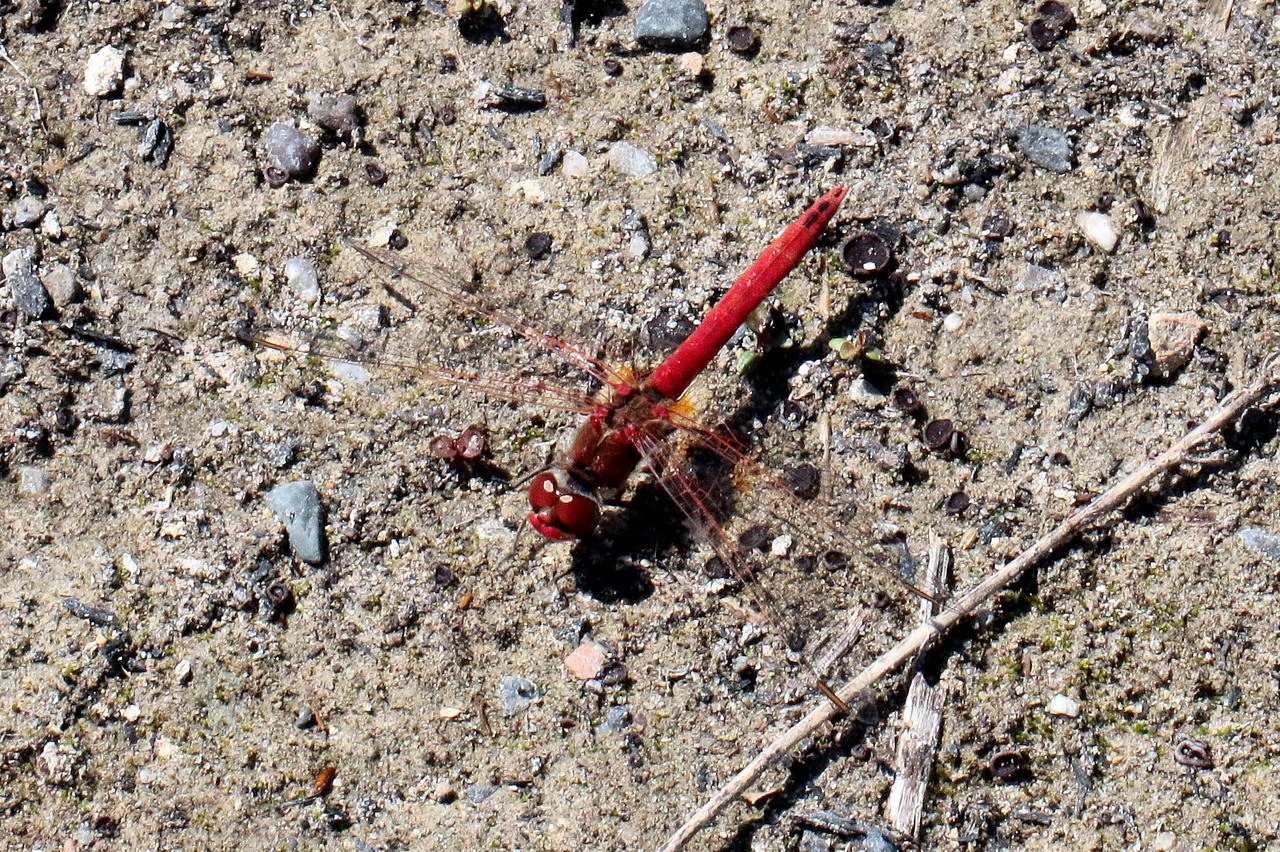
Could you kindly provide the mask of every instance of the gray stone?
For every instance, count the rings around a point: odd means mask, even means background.
[[[66,263],[54,263],[47,267],[41,278],[43,285],[57,307],[63,307],[70,304],[80,297],[81,291],[74,272]]]
[[[13,214],[13,223],[15,227],[22,228],[35,227],[44,216],[48,208],[42,200],[34,196],[28,195],[18,200],[15,206]]]
[[[647,47],[665,51],[679,52],[692,50],[698,46],[706,36],[709,26],[708,11],[702,0],[649,0],[637,13],[634,33],[636,40]]]
[[[277,122],[270,127],[264,136],[264,147],[268,161],[274,166],[293,178],[306,178],[313,174],[320,156],[320,146],[313,138],[294,127],[283,122]]]
[[[1268,531],[1254,527],[1248,527],[1239,531],[1237,535],[1247,547],[1276,563],[1280,563],[1280,537]]]
[[[611,706],[606,712],[603,719],[596,727],[597,732],[601,734],[608,734],[617,733],[625,730],[631,725],[632,717],[628,707],[624,705]]]
[[[503,675],[499,681],[498,696],[505,715],[512,716],[524,710],[538,698],[538,690],[536,684],[523,676],[515,675]]]
[[[1,264],[5,279],[8,283],[15,307],[26,316],[38,320],[52,309],[52,303],[35,270],[34,251],[29,248],[21,248],[8,253]]]
[[[346,139],[352,138],[359,127],[359,115],[355,98],[349,95],[314,94],[309,96],[307,111],[308,117],[320,127],[330,131]]]
[[[19,466],[18,471],[18,493],[29,495],[36,495],[46,493],[50,486],[50,478],[47,472],[40,468],[32,466]]]
[[[1069,172],[1073,166],[1073,146],[1066,133],[1049,127],[1028,124],[1017,129],[1015,143],[1018,150],[1034,163],[1046,169],[1059,173]]]
[[[298,558],[311,564],[321,564],[325,558],[325,545],[323,533],[322,509],[316,486],[310,480],[300,480],[275,486],[266,496],[267,504],[285,526],[289,537],[290,544]]]

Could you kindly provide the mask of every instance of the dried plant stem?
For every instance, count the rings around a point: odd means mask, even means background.
[[[1229,395],[1205,421],[1161,454],[1143,464],[988,577],[929,622],[918,627],[836,692],[840,699],[851,702],[941,636],[1028,569],[1074,538],[1081,530],[1121,506],[1150,481],[1187,461],[1191,451],[1209,440],[1246,410],[1280,385],[1280,359],[1268,359],[1262,378],[1252,385]],[[837,706],[824,698],[811,712],[767,746],[753,760],[722,787],[660,847],[661,852],[677,852],[783,756],[837,714]]]

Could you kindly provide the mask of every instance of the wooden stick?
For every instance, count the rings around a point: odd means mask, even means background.
[[[1250,387],[1229,394],[1207,419],[1168,449],[1142,465],[1013,559],[990,575],[928,623],[919,626],[835,693],[848,703],[939,638],[1028,569],[1071,540],[1083,528],[1125,504],[1147,482],[1181,464],[1194,449],[1213,437],[1246,409],[1280,386],[1280,359],[1268,358],[1262,372],[1263,377]],[[661,852],[678,852],[767,770],[837,713],[836,705],[824,698],[802,719],[767,746],[751,762],[725,784],[660,847]]]
[[[940,737],[944,693],[941,688],[932,687],[918,671],[912,679],[902,713],[902,722],[895,755],[895,777],[885,809],[886,817],[892,829],[905,837],[917,839],[923,816],[927,787]],[[951,559],[951,549],[931,531],[929,563],[921,582],[925,589],[941,599],[949,587]],[[928,624],[936,614],[936,603],[923,599],[921,605],[920,622]]]

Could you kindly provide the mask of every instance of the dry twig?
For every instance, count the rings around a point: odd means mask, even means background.
[[[940,736],[944,695],[943,689],[930,685],[918,671],[912,679],[903,709],[895,762],[895,777],[886,806],[886,815],[892,829],[903,836],[916,838],[922,821],[926,792]],[[950,578],[951,552],[948,546],[931,533],[930,557],[926,574],[921,581],[925,589],[941,598],[947,592]],[[927,625],[936,614],[937,605],[929,600],[920,601],[920,622]]]
[[[1122,506],[1152,479],[1183,464],[1190,454],[1280,385],[1280,358],[1269,358],[1257,383],[1228,395],[1203,423],[1156,457],[1144,463],[1089,504],[1073,514],[1023,552],[990,575],[929,622],[918,627],[836,692],[839,698],[849,703],[940,637],[1027,570],[1073,539],[1081,530]],[[761,751],[753,760],[722,787],[660,847],[661,852],[675,852],[683,848],[694,835],[710,824],[726,806],[738,798],[771,766],[838,713],[836,705],[824,697],[815,708]]]

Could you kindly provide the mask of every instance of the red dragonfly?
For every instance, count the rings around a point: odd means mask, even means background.
[[[745,467],[766,480],[774,479],[746,456],[735,441],[697,421],[685,392],[768,295],[809,254],[848,193],[839,185],[817,200],[776,238],[727,291],[688,338],[650,373],[607,363],[454,286],[444,273],[413,271],[388,254],[358,246],[351,247],[410,284],[508,328],[589,374],[602,388],[593,399],[535,378],[506,381],[403,359],[361,356],[331,342],[315,341],[307,351],[340,361],[363,361],[406,370],[416,376],[519,402],[534,402],[581,411],[587,418],[569,443],[565,457],[531,479],[529,524],[547,538],[561,541],[589,536],[599,525],[602,503],[618,497],[637,468],[643,463],[728,568],[744,582],[759,605],[776,621],[791,617],[792,605],[780,612],[779,600],[790,600],[790,596],[764,591],[756,581],[754,570],[721,524],[719,504],[686,465],[679,461],[667,438],[677,430],[696,436],[697,441],[734,467]],[[890,569],[882,570],[914,594],[929,598]],[[787,624],[779,626],[794,647],[805,640]],[[275,349],[296,348],[256,335],[251,340]],[[804,513],[813,525],[839,538],[839,532]],[[792,500],[781,483],[772,491]]]

